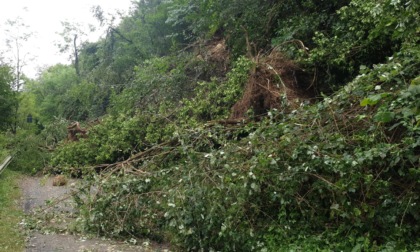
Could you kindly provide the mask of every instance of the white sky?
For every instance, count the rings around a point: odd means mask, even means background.
[[[30,26],[30,30],[34,35],[23,48],[25,51],[29,51],[31,55],[37,58],[32,62],[28,62],[28,65],[24,67],[23,71],[27,76],[32,78],[36,77],[39,68],[56,64],[57,63],[69,63],[69,54],[60,54],[56,43],[63,41],[59,34],[63,29],[60,21],[78,22],[85,25],[92,24],[99,28],[99,23],[93,16],[91,9],[92,6],[100,5],[105,13],[111,13],[116,14],[117,10],[123,11],[127,13],[131,6],[132,0],[8,0],[2,0],[0,4],[0,52],[4,52],[3,57],[13,57],[8,54],[5,44],[6,34],[3,30],[6,28],[5,23],[7,19],[14,19],[20,16],[25,23]],[[95,41],[104,33],[99,31],[89,35],[89,41]]]

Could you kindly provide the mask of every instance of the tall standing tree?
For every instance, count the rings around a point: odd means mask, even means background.
[[[24,78],[23,68],[27,65],[29,61],[33,60],[34,58],[29,51],[25,50],[26,45],[34,34],[34,33],[30,31],[30,27],[25,23],[21,17],[17,17],[14,19],[8,19],[5,24],[6,27],[5,31],[6,37],[5,41],[9,58],[8,60],[10,65],[12,65],[14,69],[14,80],[12,83],[12,89],[16,91],[22,91],[24,83]]]
[[[79,53],[81,48],[87,41],[87,32],[84,30],[88,30],[92,33],[95,29],[93,26],[89,25],[88,29],[84,29],[82,24],[76,23],[71,23],[67,21],[62,21],[61,23],[63,27],[62,33],[58,33],[60,34],[64,41],[57,43],[57,45],[61,53],[69,53],[69,58],[72,62],[78,76],[80,76]]]
[[[24,68],[28,63],[34,59],[30,52],[26,50],[26,46],[29,42],[30,38],[35,34],[29,30],[30,28],[21,17],[15,17],[17,18],[7,20],[5,24],[5,42],[7,51],[3,53],[6,57],[6,60],[11,67],[12,65],[12,81],[8,83],[14,92],[13,95],[15,98],[12,108],[13,118],[12,123],[8,122],[12,132],[16,133],[18,125],[19,97],[19,92],[23,90],[25,81]]]

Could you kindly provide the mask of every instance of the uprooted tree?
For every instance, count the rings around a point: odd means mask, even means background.
[[[77,141],[81,138],[87,138],[87,130],[80,127],[80,123],[78,122],[73,122],[72,124],[67,127],[68,132],[67,139],[69,141]]]
[[[94,110],[102,112],[101,123],[89,128],[89,138],[58,145],[47,165],[64,173],[80,175],[87,182],[75,198],[80,209],[82,229],[113,237],[144,237],[169,241],[185,251],[300,251],[335,250],[340,251],[419,250],[419,148],[420,54],[418,30],[420,4],[414,1],[255,1],[251,0],[195,1],[139,1],[130,15],[116,28],[119,34],[113,33],[98,42],[84,45],[80,52],[81,82],[67,93],[67,104],[80,106],[84,119]],[[46,99],[38,99],[45,112],[57,110],[42,103]],[[64,118],[75,118],[73,110]],[[57,85],[51,80],[51,89]],[[62,82],[69,78],[58,78]]]

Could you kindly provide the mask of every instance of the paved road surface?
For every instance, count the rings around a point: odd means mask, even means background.
[[[56,222],[50,219],[49,223],[43,223],[41,224],[52,225],[56,229],[60,230],[60,225],[64,233],[52,233],[37,231],[31,231],[27,243],[27,252],[74,252],[78,251],[83,252],[109,252],[113,251],[130,252],[169,251],[169,250],[160,245],[147,242],[146,243],[140,242],[141,244],[137,246],[131,245],[121,242],[106,240],[98,238],[90,239],[66,233],[68,221]],[[72,191],[71,183],[78,183],[72,180],[65,186],[60,187],[52,186],[52,182],[53,178],[37,177],[25,177],[20,183],[23,197],[22,206],[26,214],[30,215],[34,214],[36,210],[46,206],[46,202],[56,199],[62,199]],[[72,204],[71,196],[70,198],[46,210],[59,216],[71,216],[74,211]]]

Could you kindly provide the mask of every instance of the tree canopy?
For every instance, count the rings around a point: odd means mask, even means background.
[[[5,130],[9,129],[14,121],[14,112],[17,105],[17,98],[15,93],[12,89],[11,86],[13,82],[13,75],[11,67],[4,65],[0,65],[0,130]]]

